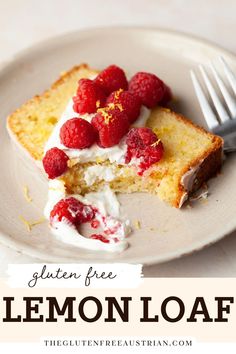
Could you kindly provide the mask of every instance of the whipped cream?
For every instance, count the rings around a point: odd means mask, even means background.
[[[131,230],[129,221],[122,222],[119,218],[120,210],[120,206],[115,194],[107,185],[103,189],[98,192],[93,193],[89,193],[84,196],[73,194],[73,197],[77,199],[86,205],[91,205],[99,210],[96,214],[96,217],[103,229],[112,232],[109,236],[109,243],[105,243],[98,240],[88,238],[82,235],[74,225],[64,218],[59,222],[56,220],[52,220],[50,228],[53,234],[62,242],[78,247],[80,247],[92,250],[97,250],[115,252],[120,252],[128,247],[128,243],[125,239]],[[51,211],[57,202],[66,197],[71,197],[66,194],[65,187],[63,182],[59,180],[49,180],[49,187],[48,200],[44,210],[45,217],[49,220]]]
[[[52,133],[48,141],[45,146],[44,152],[45,152],[54,147],[60,148],[66,153],[68,157],[72,159],[76,159],[80,163],[95,162],[99,159],[104,160],[108,160],[112,163],[115,162],[118,164],[125,164],[125,157],[127,150],[127,146],[125,142],[125,137],[116,145],[112,147],[108,148],[103,148],[99,147],[95,142],[90,148],[82,149],[70,149],[64,146],[60,141],[60,129],[65,122],[69,119],[79,117],[85,119],[90,122],[95,114],[89,114],[81,115],[73,111],[73,100],[71,99]],[[141,126],[140,125],[145,126],[147,120],[150,114],[150,110],[142,105],[140,115],[134,125],[135,126]]]
[[[52,233],[62,242],[78,247],[96,251],[122,252],[124,250],[129,246],[126,240],[115,242],[105,243],[98,240],[92,239],[87,238],[82,236],[74,226],[66,222],[57,222],[52,229]]]

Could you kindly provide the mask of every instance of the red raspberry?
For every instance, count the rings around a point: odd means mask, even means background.
[[[82,149],[90,147],[95,141],[96,139],[96,132],[93,127],[89,122],[84,119],[80,118],[74,118],[70,119],[64,123],[60,130],[60,139],[62,144],[69,148]]]
[[[142,170],[141,174],[148,168],[153,164],[157,162],[162,158],[164,150],[162,142],[158,139],[156,135],[150,128],[143,127],[141,128],[132,128],[128,133],[126,141],[128,148],[127,147],[126,163],[129,163],[132,157],[140,158],[140,162],[139,166]]]
[[[99,240],[104,243],[109,243],[109,240],[102,235],[100,234],[93,234],[89,237],[92,239]]]
[[[73,197],[68,197],[70,198],[62,199],[55,205],[50,214],[50,218],[51,222],[53,222],[55,218],[58,222],[62,220],[62,218],[66,218],[67,220],[73,224],[79,224],[87,222],[90,222],[95,216],[95,212],[93,208],[89,205],[86,205],[80,202],[80,201]]]
[[[97,129],[99,137],[98,144],[101,147],[106,148],[111,147],[119,143],[122,137],[128,132],[129,126],[129,120],[126,114],[122,111],[117,108],[113,109],[106,107],[107,108],[97,110],[98,112],[91,122],[95,129]]]
[[[157,137],[155,133],[149,128],[145,127],[142,127],[138,128],[132,128],[129,132],[127,136],[126,142],[129,148],[134,149],[134,150],[141,149],[141,150],[145,148],[145,147],[154,143],[157,141]]]
[[[140,99],[139,98],[128,91],[124,91],[121,89],[112,93],[111,93],[107,100],[107,104],[111,106],[111,104],[117,105],[121,104],[121,105],[128,117],[131,124],[137,119],[140,113],[141,103]]]
[[[82,114],[88,113],[92,113],[96,112],[97,108],[102,107],[104,106],[106,99],[105,93],[103,91],[100,86],[95,83],[94,81],[87,79],[80,79],[78,88],[76,96],[73,97],[74,104],[73,107],[74,111],[79,113]]]
[[[125,90],[129,89],[128,88],[128,82],[125,75],[124,71],[122,69],[115,65],[110,65],[112,66],[109,66],[101,72],[98,75],[95,79],[95,82],[100,85],[100,86],[104,91],[108,95],[112,92],[117,90],[121,88]]]
[[[47,151],[42,161],[44,168],[45,172],[48,174],[48,178],[51,179],[58,177],[64,173],[67,169],[67,162],[69,158],[65,153],[65,152],[56,147],[54,147]]]
[[[137,96],[141,99],[142,104],[149,108],[152,108],[162,100],[164,93],[164,84],[156,75],[149,73],[141,72],[136,73],[131,79],[129,84],[129,88],[130,92]]]
[[[159,140],[157,140],[156,145],[154,142],[154,145],[146,147],[145,151],[143,155],[143,160],[140,164],[139,166],[141,169],[141,174],[152,165],[160,161],[163,155],[164,150],[162,142]]]
[[[161,101],[160,100],[159,105],[164,106],[166,106],[168,103],[172,98],[172,93],[170,87],[165,84],[164,88],[165,88],[163,97]]]

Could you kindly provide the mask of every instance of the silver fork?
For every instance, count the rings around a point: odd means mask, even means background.
[[[195,91],[202,111],[209,129],[211,131],[215,134],[221,136],[224,140],[224,152],[232,152],[236,151],[236,77],[222,56],[219,59],[226,78],[229,84],[232,88],[232,93],[230,93],[221,77],[212,63],[211,63],[209,67],[223,97],[221,99],[216,92],[207,72],[207,71],[203,65],[199,65],[199,69],[208,92],[214,107],[217,114],[215,114],[202,88],[198,79],[192,69],[190,73]]]

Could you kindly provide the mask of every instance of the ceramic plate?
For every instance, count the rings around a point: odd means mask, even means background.
[[[189,117],[196,123],[206,126],[197,102],[190,79],[189,69],[196,67],[198,63],[206,63],[222,54],[236,72],[236,60],[233,55],[216,46],[195,38],[176,33],[154,29],[124,28],[109,28],[82,31],[70,34],[41,43],[21,53],[1,71],[0,80],[0,109],[1,120],[0,139],[1,143],[0,154],[1,171],[0,178],[0,238],[1,242],[29,255],[45,260],[55,262],[141,262],[145,264],[152,264],[172,259],[201,248],[218,240],[236,229],[236,154],[227,158],[220,176],[211,180],[209,184],[210,195],[207,201],[194,203],[193,208],[174,209],[159,201],[157,197],[144,194],[120,195],[123,214],[128,216],[130,220],[140,220],[142,226],[129,237],[130,247],[121,254],[98,253],[71,247],[56,240],[50,233],[46,222],[36,226],[29,233],[20,219],[20,215],[29,220],[40,220],[47,195],[47,182],[36,168],[26,157],[19,155],[18,150],[11,143],[5,127],[6,116],[28,99],[48,88],[51,83],[58,78],[60,72],[85,61],[95,68],[101,69],[112,63],[119,65],[131,74],[141,70],[154,72],[170,85],[177,99],[174,109]],[[23,191],[24,186],[28,186],[32,199],[31,203],[26,202]]]

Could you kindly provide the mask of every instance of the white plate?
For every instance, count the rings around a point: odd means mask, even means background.
[[[43,91],[58,77],[60,72],[82,62],[87,62],[93,67],[101,69],[112,63],[119,65],[131,74],[140,70],[154,72],[170,85],[178,101],[174,108],[178,111],[192,118],[195,123],[206,126],[193,91],[188,69],[196,67],[197,63],[206,63],[210,60],[215,60],[221,54],[236,71],[236,60],[233,55],[218,47],[198,39],[176,33],[153,29],[125,28],[108,28],[83,31],[56,38],[37,45],[20,54],[2,70],[0,77],[0,91],[1,123],[0,136],[1,145],[0,152],[1,171],[0,178],[0,193],[1,197],[0,214],[0,238],[1,242],[27,254],[49,261],[60,262],[140,262],[146,264],[152,264],[172,259],[201,248],[218,240],[236,228],[236,155],[227,159],[221,175],[210,181],[210,196],[207,203],[197,202],[192,209],[185,208],[180,210],[173,209],[156,198],[145,194],[120,195],[123,211],[132,220],[141,220],[141,229],[134,232],[129,238],[130,248],[121,254],[103,254],[70,247],[55,240],[48,230],[47,223],[35,226],[29,234],[24,225],[19,219],[19,214],[30,220],[40,219],[47,194],[47,184],[35,167],[31,165],[12,148],[5,127],[6,116],[32,96]],[[26,203],[23,194],[24,185],[28,186],[34,203]]]

